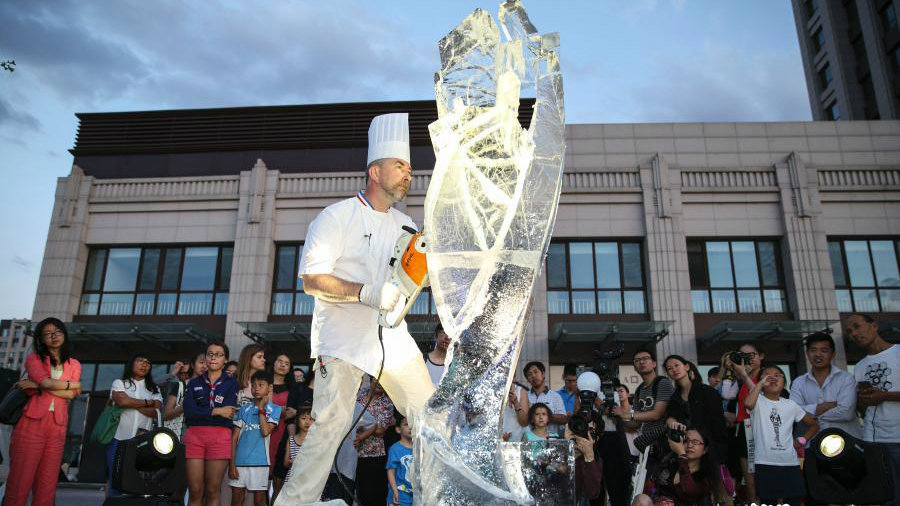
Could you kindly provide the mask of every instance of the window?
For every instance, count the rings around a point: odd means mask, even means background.
[[[645,314],[646,308],[640,242],[605,242],[555,242],[550,244],[547,257],[547,284],[548,314]]]
[[[79,311],[80,315],[225,315],[227,310],[233,251],[231,246],[100,248],[90,250]]]
[[[898,247],[900,241],[889,239],[879,240],[838,240],[828,242],[839,312],[900,312],[900,274],[898,274]]]
[[[840,119],[840,108],[835,100],[831,105],[827,107],[825,111],[827,120],[836,121]]]
[[[299,275],[299,262],[302,251],[302,245],[292,244],[290,245],[278,245],[276,253],[274,284],[272,294],[272,300],[270,312],[273,315],[312,315],[314,306],[314,298],[304,293],[302,279]]]
[[[818,71],[819,82],[823,92],[828,86],[831,82],[833,78],[832,72],[829,63],[827,63]]]
[[[888,2],[879,12],[879,17],[882,25],[882,29],[886,32],[897,29],[898,25],[896,11],[893,2]]]
[[[819,28],[812,36],[812,41],[815,54],[816,53],[820,52],[823,48],[825,44],[825,37],[823,29]]]
[[[773,241],[740,240],[726,241],[691,241],[687,242],[689,269],[692,291],[692,304],[694,313],[780,313],[788,311],[785,294],[778,244]]]
[[[816,12],[818,8],[818,0],[805,0],[804,5],[806,10],[807,18],[811,18]]]

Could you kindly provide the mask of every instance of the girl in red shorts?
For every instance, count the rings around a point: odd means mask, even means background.
[[[206,355],[207,372],[189,381],[184,396],[184,421],[187,428],[184,438],[189,495],[189,506],[220,506],[220,487],[231,456],[231,439],[232,421],[237,405],[238,382],[223,371],[228,355],[228,348],[224,343],[216,341],[208,344]]]

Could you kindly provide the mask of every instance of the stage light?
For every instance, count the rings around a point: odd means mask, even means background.
[[[829,457],[829,458],[838,456],[844,449],[845,445],[845,439],[838,434],[829,434],[823,438],[820,444],[820,450],[824,457]]]
[[[103,506],[180,506],[182,498],[174,496],[183,489],[186,478],[184,448],[173,431],[164,427],[159,427],[151,431],[141,434],[133,438],[119,442],[113,466],[112,486],[126,495],[106,498]]]
[[[884,450],[877,445],[860,440],[839,429],[831,428],[820,431],[810,442],[810,449],[804,463],[804,472],[809,495],[817,502],[832,504],[880,504],[891,500],[893,493],[892,478]]]

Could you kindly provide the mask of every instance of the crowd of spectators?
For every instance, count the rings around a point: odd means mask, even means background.
[[[660,364],[652,349],[640,349],[632,355],[632,366],[641,379],[632,397],[625,385],[618,386],[612,400],[599,396],[594,405],[598,413],[586,434],[573,434],[567,423],[581,408],[577,382],[579,369],[573,364],[563,367],[561,390],[549,389],[543,362],[528,362],[521,371],[526,383],[512,382],[501,416],[500,440],[538,443],[563,438],[573,440],[578,505],[690,505],[750,503],[804,503],[808,498],[801,469],[805,448],[818,431],[832,427],[883,446],[891,464],[895,487],[900,483],[900,346],[888,344],[879,336],[876,322],[865,314],[851,315],[845,335],[868,353],[851,374],[833,364],[835,345],[830,333],[813,333],[803,340],[810,370],[787,384],[785,371],[766,360],[765,352],[755,343],[739,345],[740,358],[728,352],[704,379],[695,363],[680,355],[669,355]],[[114,437],[105,450],[110,471],[120,442],[153,428],[158,418],[181,439],[185,448],[188,505],[217,506],[224,488],[230,488],[232,506],[242,505],[249,496],[255,506],[270,505],[289,476],[313,421],[311,407],[316,375],[295,367],[289,355],[280,352],[269,356],[261,345],[246,345],[237,362],[228,362],[229,350],[222,342],[212,342],[205,351],[174,365],[167,382],[153,379],[151,359],[141,352],[132,356],[110,388],[110,402],[122,409]],[[81,390],[79,362],[71,357],[65,325],[49,318],[36,326],[34,352],[26,362],[28,377],[17,384],[31,395],[22,420],[15,426],[11,448],[11,472],[3,506],[19,506],[32,496],[32,505],[53,504],[69,400]],[[415,491],[409,477],[413,440],[408,424],[375,379],[368,377],[359,390],[353,420],[357,420],[338,450],[323,497],[368,506],[411,504]],[[439,382],[447,364],[449,339],[439,326],[433,350],[423,356],[434,383]],[[646,478],[632,491],[632,472],[643,453],[647,455]],[[117,495],[110,481],[106,493]]]

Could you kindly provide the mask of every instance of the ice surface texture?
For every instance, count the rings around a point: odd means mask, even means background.
[[[424,230],[428,241],[428,267],[432,290],[442,324],[453,342],[447,359],[451,365],[424,411],[417,428],[415,503],[420,506],[506,505],[535,503],[522,478],[511,479],[498,450],[501,410],[513,377],[512,366],[517,363],[532,293],[550,239],[560,192],[565,145],[562,79],[557,54],[558,34],[539,35],[519,1],[504,1],[499,8],[500,29],[488,13],[478,8],[440,42],[441,68],[436,74],[435,85],[439,119],[429,127],[437,159],[425,202]],[[520,95],[537,98],[528,130],[524,130],[517,119]]]

